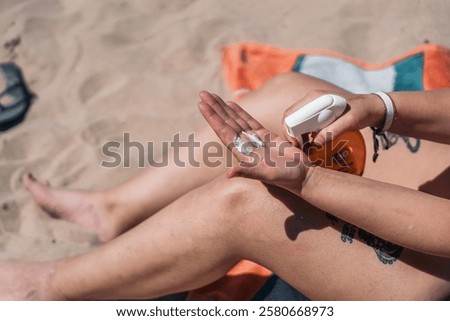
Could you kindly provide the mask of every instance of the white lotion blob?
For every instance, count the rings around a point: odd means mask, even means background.
[[[260,140],[260,138],[254,133],[250,134],[246,132],[242,131],[241,133],[249,139],[249,141],[244,140],[238,136],[234,138],[233,143],[240,153],[247,155],[253,150],[252,146],[257,147],[255,148],[260,148],[265,146],[264,142]]]
[[[250,146],[250,142],[243,140],[238,136],[234,138],[233,142],[238,151],[243,154],[246,155],[250,154],[251,150],[252,152],[252,147]]]
[[[243,133],[251,142],[254,146],[258,148],[263,147],[264,147],[264,142],[254,133],[250,134],[244,131],[242,131],[242,135]]]

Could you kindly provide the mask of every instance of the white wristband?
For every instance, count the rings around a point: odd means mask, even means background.
[[[381,98],[384,103],[386,109],[384,122],[383,131],[387,131],[391,126],[395,117],[395,110],[393,102],[389,95],[388,95],[384,92],[375,92],[372,94],[374,94]]]

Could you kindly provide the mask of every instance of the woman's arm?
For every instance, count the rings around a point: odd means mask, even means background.
[[[443,143],[450,144],[450,89],[435,90],[420,92],[394,92],[389,94],[396,107],[396,118],[391,127],[390,131],[400,134],[439,142]]]
[[[205,118],[225,145],[231,150],[240,163],[229,171],[229,177],[239,176],[256,179],[281,187],[303,198],[311,204],[325,211],[391,242],[422,252],[450,258],[450,201],[409,189],[319,167],[311,167],[307,157],[302,151],[270,132],[237,105],[232,103],[227,105],[218,97],[202,91],[199,107]],[[265,143],[264,147],[251,147],[251,154],[243,154],[235,148],[233,142],[237,136],[245,139],[242,131],[256,133]]]
[[[421,138],[442,143],[450,144],[450,89],[438,89],[436,90],[413,92],[394,92],[388,93],[394,103],[396,111],[394,120],[388,131],[412,137]],[[382,128],[384,123],[385,113],[385,107],[383,101],[377,96],[373,94],[357,94],[353,95],[345,95],[348,104],[346,112],[334,122],[320,131],[315,139],[316,143],[322,144],[332,137],[335,137],[344,132],[350,130],[358,130],[370,126]],[[287,109],[284,116],[286,117],[317,97],[329,92],[315,91],[308,94],[302,99]],[[326,134],[331,132],[331,136]]]
[[[386,240],[408,248],[433,255],[450,257],[450,201],[421,192],[406,188],[344,173],[318,167],[310,168],[301,190],[297,194],[313,205],[343,220],[353,224]]]

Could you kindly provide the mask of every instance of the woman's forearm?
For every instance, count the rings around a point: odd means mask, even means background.
[[[389,131],[404,135],[431,140],[443,143],[450,143],[450,89],[440,89],[421,92],[395,92],[389,93],[396,107],[396,117]]]
[[[365,178],[325,169],[318,167],[310,169],[300,196],[311,204],[321,209],[380,237],[386,240],[408,248],[422,252],[440,256],[450,257],[450,201],[410,189]]]

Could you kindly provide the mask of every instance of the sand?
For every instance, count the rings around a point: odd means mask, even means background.
[[[427,41],[450,46],[449,1],[389,1],[265,0],[218,0],[156,0],[104,1],[72,0],[0,0],[0,62],[13,61],[21,67],[32,90],[38,96],[24,123],[0,135],[0,260],[45,260],[85,252],[98,243],[91,233],[70,223],[50,218],[36,206],[21,183],[20,177],[29,170],[55,187],[88,190],[98,190],[112,186],[140,172],[133,154],[131,168],[108,169],[101,166],[103,144],[110,140],[123,141],[123,132],[128,132],[132,140],[144,142],[170,140],[174,132],[188,133],[205,124],[196,107],[198,90],[207,89],[230,98],[220,68],[221,47],[227,43],[250,40],[291,48],[320,48],[334,50],[372,62],[380,62]]]

